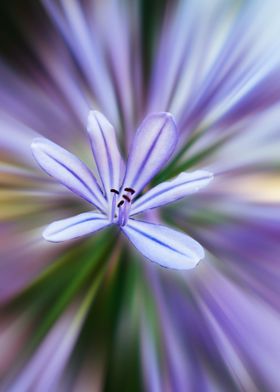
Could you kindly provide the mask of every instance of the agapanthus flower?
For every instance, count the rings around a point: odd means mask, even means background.
[[[127,165],[125,166],[118,148],[114,128],[106,118],[100,113],[92,111],[89,115],[87,127],[91,142],[92,150],[101,181],[102,188],[88,167],[72,154],[48,140],[41,139],[35,140],[32,144],[32,149],[34,156],[41,167],[50,175],[54,177],[68,188],[95,206],[100,211],[83,213],[73,217],[52,223],[44,232],[44,238],[49,241],[60,242],[93,233],[113,224],[118,225],[124,233],[142,254],[154,262],[166,267],[178,269],[188,269],[194,267],[204,255],[203,249],[197,242],[187,235],[161,225],[134,219],[133,216],[149,209],[156,208],[178,200],[208,184],[212,178],[212,174],[202,170],[191,173],[181,173],[173,180],[159,184],[134,201],[134,200],[168,160],[173,153],[177,140],[177,132],[174,120],[170,113],[158,113],[148,116],[136,132],[129,154]]]
[[[279,266],[280,242],[280,188],[279,184],[280,118],[280,29],[278,0],[134,0],[14,0],[0,2],[0,312],[0,390],[4,392],[90,392],[94,391],[173,392],[279,392],[280,335]],[[186,271],[160,267],[165,257],[157,251],[150,256],[158,262],[144,262],[147,249],[142,238],[139,253],[122,232],[128,232],[131,222],[172,231],[195,239],[205,251],[205,258],[194,268]],[[157,159],[162,158],[162,166],[153,165],[134,176],[138,165],[129,161],[135,145],[136,153],[143,154],[149,143],[148,136],[135,143],[138,126],[153,113],[172,113],[177,125],[177,143],[168,161],[158,149]],[[69,229],[55,234],[56,221],[71,219],[82,214],[105,216],[109,227],[76,239],[53,244],[42,237],[59,240],[70,236]],[[108,156],[98,144],[95,125],[87,127],[88,112],[97,110],[115,126],[108,145],[114,160],[110,171]],[[48,149],[61,161],[70,155],[76,162],[71,167],[84,182],[74,181],[43,154]],[[180,186],[171,198],[175,184],[200,178],[200,192]],[[45,174],[34,159],[30,146],[37,139],[35,150],[39,163],[51,176]],[[210,179],[212,172],[216,178],[203,188]],[[59,181],[70,187],[74,193],[62,186]],[[128,158],[129,172],[123,163]],[[88,142],[90,136],[94,159]],[[171,203],[163,204],[170,195]]]

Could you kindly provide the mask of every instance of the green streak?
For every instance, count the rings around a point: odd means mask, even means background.
[[[106,261],[115,241],[114,235],[110,235],[110,229],[105,232],[99,234],[98,238],[92,241],[81,244],[64,255],[39,276],[35,281],[7,306],[7,311],[23,311],[30,313],[36,327],[25,353],[27,357],[34,351],[41,341],[75,296],[82,292],[82,289],[90,286],[91,290],[81,310],[81,317],[89,305],[90,301],[98,286],[101,278],[106,268]]]
[[[178,165],[181,158],[186,152],[195,142],[199,137],[197,134],[195,138],[191,139],[180,151],[176,156],[172,162],[162,171],[155,178],[153,182],[153,186],[154,186],[173,177],[190,168],[209,157],[219,149],[229,138],[229,136],[226,136],[220,140],[205,148],[200,151],[180,164]]]

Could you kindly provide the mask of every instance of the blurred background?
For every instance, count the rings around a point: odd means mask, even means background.
[[[221,391],[278,392],[280,388],[279,364],[280,360],[280,48],[279,0],[240,0],[103,0],[12,0],[0,3],[0,348],[0,391],[17,392],[157,391],[188,392]],[[96,172],[85,130],[89,109],[100,110],[115,125],[122,151],[126,155],[134,133],[146,114],[157,111],[170,111],[176,119],[180,138],[175,155],[166,168],[152,181],[152,185],[171,178],[182,172],[204,168],[215,173],[215,179],[208,187],[182,201],[152,213],[150,217],[186,232],[204,245],[206,256],[194,270],[181,272],[164,269],[145,260],[111,229],[89,238],[62,244],[47,243],[41,236],[47,223],[89,210],[90,206],[58,184],[39,169],[31,154],[30,145],[33,138],[42,135],[75,153]]]

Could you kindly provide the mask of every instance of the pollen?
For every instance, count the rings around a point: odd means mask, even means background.
[[[124,194],[123,196],[122,194],[123,199],[124,199],[128,202],[129,202],[130,204],[131,200],[128,196]]]
[[[124,200],[121,200],[117,205],[118,209],[119,208],[124,204]]]
[[[130,193],[131,193],[132,196],[135,192],[135,190],[131,188],[128,187],[123,190]]]

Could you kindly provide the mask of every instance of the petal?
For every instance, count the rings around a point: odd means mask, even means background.
[[[31,146],[34,157],[42,169],[48,174],[53,177],[72,191],[89,202],[93,204],[103,212],[106,208],[106,201],[94,176],[85,164],[72,154],[56,144],[46,139],[39,138],[34,140]]]
[[[132,206],[130,215],[134,215],[142,212],[148,209],[156,208],[161,206],[178,200],[188,195],[197,191],[201,188],[207,185],[213,178],[213,174],[207,171],[199,170],[191,173],[181,173],[175,178],[170,181],[165,182],[158,185],[150,190],[133,203]]]
[[[72,239],[81,237],[88,234],[95,232],[109,225],[110,223],[106,217],[99,213],[87,212],[88,213],[83,213],[76,216],[61,220],[53,222],[47,227],[43,233],[43,237],[48,241],[53,242],[61,242]]]
[[[92,150],[100,177],[108,200],[112,197],[110,190],[112,188],[119,190],[121,178],[121,173],[122,175],[124,165],[119,151],[115,131],[113,127],[107,119],[102,114],[97,111],[89,111],[87,130],[90,138]]]
[[[121,228],[122,230],[138,250],[146,257],[152,261],[168,268],[177,269],[192,269],[204,256],[204,251],[200,244],[185,234],[161,225],[130,219],[127,225]]]
[[[163,113],[152,114],[146,118],[137,131],[133,141],[129,155],[126,173],[123,185],[123,188],[133,188],[137,195],[145,186],[155,175],[167,161],[171,155],[175,147],[177,139],[177,134],[175,122],[171,114],[163,112]]]

